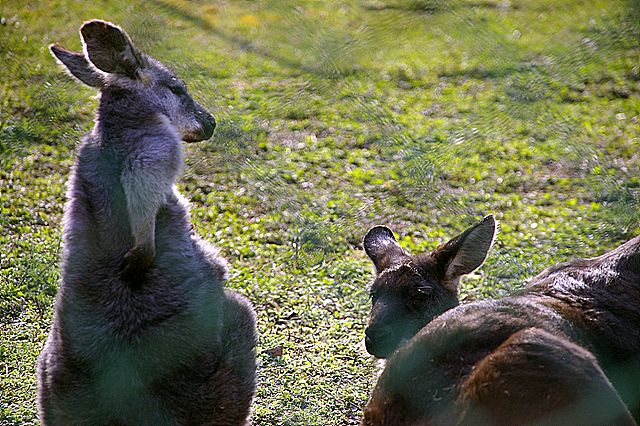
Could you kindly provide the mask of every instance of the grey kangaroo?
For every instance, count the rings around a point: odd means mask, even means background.
[[[365,236],[364,245],[378,272],[371,289],[372,308],[366,335],[366,347],[371,354],[388,360],[364,412],[363,426],[470,425],[635,425],[640,416],[640,237],[635,238],[616,249],[597,258],[576,260],[549,268],[531,280],[527,287],[506,297],[458,305],[458,281],[483,263],[493,242],[496,226],[493,217],[489,216],[431,253],[411,255],[401,248],[387,227],[375,227]]]
[[[189,222],[188,205],[174,187],[183,162],[181,143],[204,140],[212,136],[216,120],[189,96],[184,83],[158,61],[139,51],[120,28],[106,21],[94,20],[85,23],[80,30],[85,52],[76,53],[53,44],[50,49],[63,66],[80,81],[101,91],[94,129],[83,139],[68,184],[63,231],[62,271],[52,327],[38,364],[38,405],[42,425],[132,426],[147,425],[246,425],[255,388],[255,315],[248,300],[224,287],[228,268],[216,249],[195,235]]]

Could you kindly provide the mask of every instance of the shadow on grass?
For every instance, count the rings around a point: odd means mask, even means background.
[[[460,1],[442,0],[412,0],[404,1],[400,0],[392,1],[366,0],[361,2],[363,8],[369,10],[402,10],[406,11],[428,13],[432,14],[462,7],[467,8],[505,9],[502,1],[494,0],[465,1],[462,5]]]
[[[337,69],[320,65],[316,67],[307,65],[301,62],[259,47],[250,41],[240,37],[232,35],[217,28],[201,17],[197,16],[182,8],[162,0],[152,0],[153,3],[163,10],[197,26],[203,30],[221,39],[243,51],[252,53],[261,57],[275,62],[285,67],[311,74],[318,77],[325,78],[340,78],[355,74],[360,70],[354,67],[346,69]]]

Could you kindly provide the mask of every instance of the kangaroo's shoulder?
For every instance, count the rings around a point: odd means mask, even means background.
[[[420,341],[429,346],[435,345],[440,346],[444,340],[447,347],[463,346],[467,343],[485,341],[492,345],[492,340],[500,341],[516,331],[531,327],[536,327],[565,333],[568,327],[563,318],[561,313],[544,302],[543,298],[526,294],[515,294],[498,299],[477,301],[455,307],[447,311],[429,323],[416,335],[415,340]]]

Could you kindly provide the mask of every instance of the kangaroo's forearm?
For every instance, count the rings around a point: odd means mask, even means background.
[[[121,179],[127,202],[127,206],[130,228],[135,247],[141,248],[152,256],[155,252],[155,228],[156,216],[159,209],[166,201],[167,194],[171,193],[174,180],[173,176],[168,176],[165,170],[157,167],[144,167],[132,168],[124,172]]]

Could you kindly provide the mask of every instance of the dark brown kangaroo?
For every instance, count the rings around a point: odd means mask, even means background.
[[[457,306],[457,278],[478,267],[484,260],[494,238],[495,220],[489,217],[429,254],[411,256],[400,247],[387,227],[374,227],[365,237],[364,246],[379,273],[371,288],[373,306],[366,334],[367,350],[374,355],[388,360],[364,412],[363,425],[634,425],[640,418],[640,237],[635,238],[616,249],[597,258],[576,260],[549,268],[534,278],[525,289],[500,299],[474,302]]]

